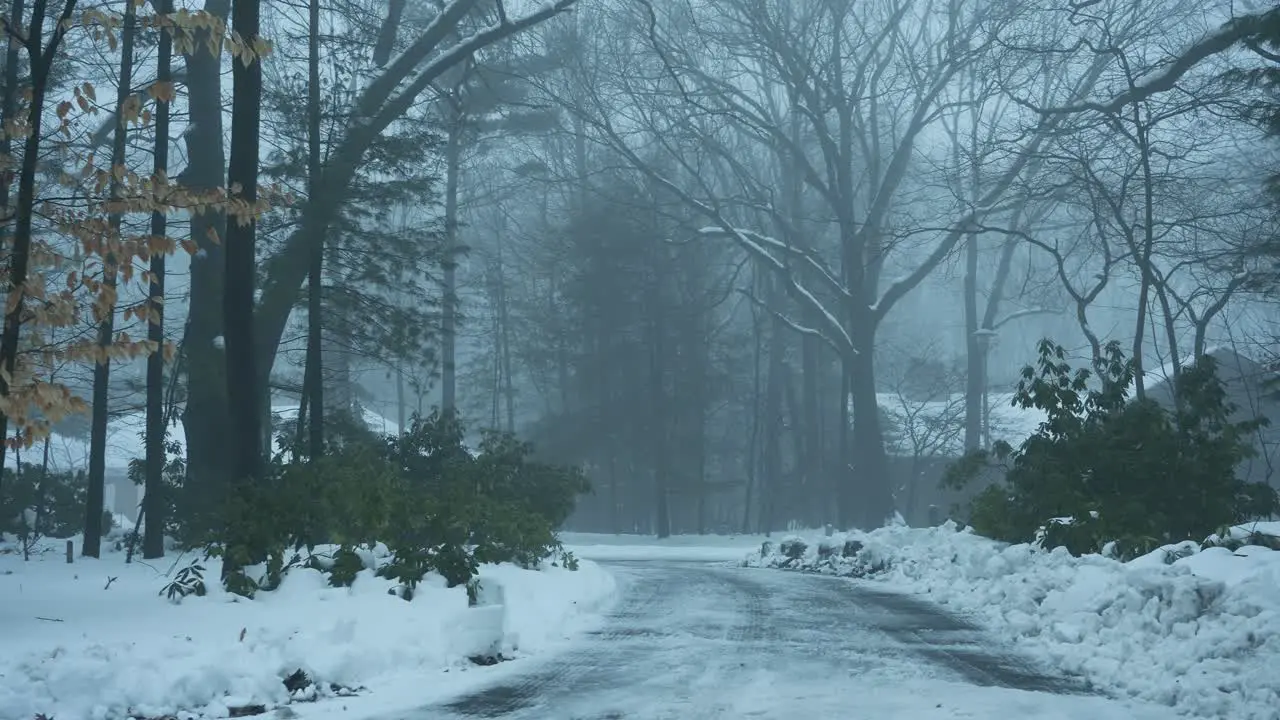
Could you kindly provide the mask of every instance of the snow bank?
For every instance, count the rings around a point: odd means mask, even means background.
[[[39,712],[58,720],[113,720],[130,716],[157,717],[188,710],[193,716],[226,717],[232,708],[254,705],[274,706],[374,684],[381,693],[385,676],[398,675],[421,688],[424,672],[468,665],[467,657],[497,651],[520,654],[542,650],[588,623],[614,592],[613,577],[586,560],[575,573],[554,566],[534,572],[510,566],[487,566],[482,569],[481,607],[469,608],[464,588],[446,589],[441,578],[428,576],[411,603],[387,593],[394,584],[364,571],[351,588],[330,588],[321,573],[304,569],[291,571],[280,588],[250,601],[221,591],[216,581],[220,570],[217,561],[204,562],[209,594],[171,602],[159,595],[169,576],[189,564],[191,557],[125,565],[120,551],[66,565],[60,540],[26,563],[16,554],[0,554],[0,628],[4,629],[5,662],[0,664],[0,720],[29,720]],[[291,696],[282,679],[301,668],[316,684]]]
[[[766,538],[762,535],[675,535],[660,539],[650,535],[632,535],[593,533],[561,533],[561,541],[577,557],[600,561],[627,561],[658,560],[684,562],[737,562],[750,549],[759,547]]]
[[[1234,551],[1215,546],[1201,551],[1195,542],[1166,547],[1126,564],[1097,554],[1076,558],[1060,548],[1050,552],[1030,545],[1008,545],[981,538],[950,523],[938,528],[893,527],[802,542],[803,547],[784,541],[748,557],[745,564],[806,570],[870,578],[904,591],[928,595],[930,600],[977,619],[999,637],[1045,657],[1064,672],[1084,676],[1096,686],[1144,700],[1169,705],[1183,715],[1251,720],[1277,720],[1280,702],[1280,552],[1249,544]],[[1280,522],[1234,529],[1233,535],[1242,539],[1254,531],[1280,536]]]

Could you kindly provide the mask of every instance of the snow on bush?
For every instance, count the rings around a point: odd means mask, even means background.
[[[421,688],[424,675],[493,651],[542,651],[592,616],[615,590],[612,576],[585,560],[576,572],[553,566],[535,572],[506,564],[480,567],[481,607],[469,607],[466,587],[446,588],[444,578],[428,574],[410,603],[393,594],[396,583],[361,570],[351,587],[331,587],[326,576],[316,569],[293,568],[276,591],[262,592],[251,600],[224,591],[218,582],[218,561],[203,562],[206,594],[166,599],[160,592],[191,559],[123,562],[124,553],[107,550],[101,560],[79,558],[67,565],[59,541],[47,541],[30,562],[0,546],[0,628],[4,629],[5,662],[0,663],[0,720],[29,720],[41,713],[57,720],[122,720],[127,717],[227,717],[235,708],[270,707],[376,683],[381,694],[387,677],[402,677],[411,688]],[[294,678],[292,693],[284,681],[300,669],[305,673],[304,688]],[[392,682],[387,693],[399,692]]]
[[[1256,543],[1280,537],[1280,522],[1235,528],[1229,538],[1211,538],[1205,550],[1195,543],[1167,546],[1126,563],[1099,555],[1071,556],[1064,548],[1046,551],[1034,545],[997,543],[949,523],[937,528],[886,527],[869,533],[852,533],[811,544],[798,562],[769,546],[747,558],[747,565],[796,569],[873,579],[907,591],[928,595],[934,602],[977,619],[1001,638],[1047,658],[1064,672],[1084,676],[1098,687],[1176,708],[1179,713],[1199,717],[1229,717],[1235,720],[1276,720],[1280,699],[1280,553]],[[843,547],[853,552],[823,552],[822,547]]]

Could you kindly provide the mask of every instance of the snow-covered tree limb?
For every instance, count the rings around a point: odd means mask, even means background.
[[[815,328],[802,325],[774,308],[769,308],[765,302],[757,298],[744,288],[739,288],[738,292],[747,298],[750,302],[768,313],[799,334],[818,338],[840,351],[839,345],[829,337]]]
[[[1214,32],[1193,44],[1173,59],[1164,70],[1107,101],[1090,101],[1071,104],[1065,106],[1037,109],[1044,114],[1065,114],[1092,111],[1110,115],[1118,112],[1126,106],[1146,99],[1157,94],[1174,89],[1179,81],[1200,63],[1256,36],[1268,25],[1280,22],[1280,8],[1266,12],[1233,19]]]

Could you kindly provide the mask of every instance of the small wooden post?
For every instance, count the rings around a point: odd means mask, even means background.
[[[72,540],[66,540],[66,561],[69,565],[73,563],[74,553],[74,545]]]

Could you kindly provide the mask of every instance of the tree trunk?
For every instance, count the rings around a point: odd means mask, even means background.
[[[707,460],[706,435],[708,395],[707,389],[708,379],[708,354],[709,330],[704,328],[689,339],[695,345],[692,349],[693,371],[690,379],[693,384],[691,391],[691,425],[687,432],[692,434],[693,452],[693,475],[698,496],[697,509],[696,530],[699,535],[706,534],[710,520],[711,494],[711,486],[707,477]]]
[[[1145,380],[1144,347],[1146,318],[1150,310],[1150,292],[1155,279],[1151,265],[1154,242],[1153,174],[1150,161],[1149,128],[1142,120],[1141,104],[1134,104],[1133,118],[1142,168],[1144,205],[1142,243],[1140,249],[1133,238],[1131,226],[1126,227],[1130,248],[1139,263],[1141,281],[1137,305],[1137,317],[1133,342],[1132,362],[1134,367],[1134,393],[1136,399],[1143,399],[1145,395]],[[1176,375],[1179,363],[1175,355],[1173,359],[1174,374]],[[1173,395],[1176,402],[1176,384]]]
[[[148,326],[148,338],[157,347],[147,360],[146,435],[145,481],[142,514],[144,519],[142,551],[144,559],[155,559],[164,556],[163,538],[165,522],[163,497],[164,489],[163,475],[166,456],[165,440],[166,424],[164,401],[165,384],[164,369],[164,312],[166,253],[152,254],[150,262],[151,317]],[[168,172],[168,159],[171,105],[169,101],[157,102],[153,167],[153,172],[157,177]],[[158,38],[157,61],[157,83],[171,82],[172,35],[162,30]],[[166,212],[158,211],[152,214],[150,231],[153,236],[162,237],[168,233]],[[162,15],[173,14],[173,0],[159,0],[156,11]]]
[[[46,511],[46,492],[50,455],[51,437],[46,437],[43,444],[41,469],[39,478],[36,488],[34,501],[35,509],[33,521],[33,529],[36,534],[42,534],[42,526]],[[24,561],[29,561],[30,555],[29,548],[24,543]]]
[[[441,377],[441,410],[446,413],[456,411],[456,338],[457,316],[456,274],[458,243],[458,190],[461,155],[461,111],[453,102],[460,102],[459,98],[447,99],[449,118],[446,145],[445,231],[443,279],[441,356],[442,360]]]
[[[649,391],[651,395],[650,421],[648,427],[652,449],[655,533],[659,538],[669,537],[671,531],[669,499],[670,489],[669,485],[670,459],[668,449],[668,423],[665,384],[665,345],[663,341],[665,330],[662,314],[659,309],[651,324]],[[655,310],[662,299],[655,298]]]
[[[256,264],[256,217],[234,219],[228,224],[225,254],[225,282],[223,302],[227,389],[232,427],[232,481],[239,497],[246,497],[261,476],[262,452],[262,396],[259,391],[260,380],[255,363],[253,323]],[[257,204],[262,64],[258,57],[248,62],[233,60],[232,122],[228,182],[231,192],[252,207]],[[256,562],[266,548],[254,547],[255,538],[241,533],[226,538],[228,550],[224,558],[223,577],[240,569],[242,563]],[[259,39],[260,0],[235,0],[232,28],[247,44]],[[229,529],[236,532],[242,523],[233,523]]]
[[[842,357],[840,361],[841,373],[839,444],[839,455],[840,465],[838,471],[835,475],[836,489],[834,501],[836,516],[836,525],[842,530],[849,530],[848,519],[852,512],[844,488],[851,486],[854,480],[851,405],[851,376],[852,370],[850,360]]]
[[[783,322],[774,316],[770,329],[768,367],[766,380],[764,410],[764,444],[762,449],[761,508],[760,528],[768,535],[772,530],[776,521],[777,503],[782,475],[782,423],[783,385],[786,381],[784,333],[788,332]],[[772,277],[767,280],[770,284],[770,303],[780,302],[779,281]],[[768,307],[778,307],[771,303]]]
[[[857,481],[856,488],[847,484],[845,502],[841,504],[851,510],[857,504],[857,511],[842,518],[842,523],[856,522],[863,528],[869,530],[881,526],[892,515],[894,508],[876,391],[874,371],[874,332],[866,320],[854,326],[853,338],[859,351],[851,360],[852,370],[850,384],[853,401],[853,431],[854,461]]]
[[[313,463],[324,454],[324,417],[325,413],[322,350],[323,346],[322,327],[322,278],[325,243],[323,237],[313,238],[310,244],[308,275],[308,333],[303,393],[309,401],[310,417],[306,418],[309,432],[308,456]],[[317,197],[321,171],[321,119],[319,66],[320,0],[309,0],[308,104],[308,198]],[[302,423],[304,419],[300,402],[298,422]]]
[[[264,262],[264,279],[255,325],[258,369],[264,390],[301,288],[307,277],[307,256],[312,238],[325,237],[345,202],[348,190],[368,149],[382,131],[401,118],[428,86],[469,57],[465,52],[438,53],[428,72],[421,72],[406,81],[433,53],[454,46],[444,43],[476,5],[472,2],[447,3],[445,9],[415,41],[412,51],[390,61],[386,71],[371,81],[357,99],[356,116],[369,118],[371,122],[349,127],[326,160],[316,199],[308,204],[297,229],[285,240],[283,248]],[[565,11],[564,0],[557,0],[532,10],[522,22],[512,22],[484,35],[484,42],[492,44]],[[192,305],[197,304],[193,289]]]
[[[224,325],[221,301],[223,290],[225,215],[219,210],[207,208],[191,216],[190,235],[198,250],[190,265],[190,300],[182,347],[188,393],[182,415],[187,449],[187,486],[184,490],[184,514],[189,522],[198,518],[202,530],[211,530],[225,498],[231,467],[229,450],[232,440],[227,394],[225,353],[219,342]],[[189,120],[184,134],[188,163],[180,178],[185,186],[195,192],[213,191],[224,186],[225,159],[223,141],[222,100],[220,58],[208,52],[203,43],[205,36],[203,31],[196,36],[195,49],[184,56]],[[204,11],[225,21],[230,11],[230,0],[206,0]]]
[[[5,127],[9,120],[14,118],[17,112],[15,106],[17,92],[20,43],[10,41],[6,47],[3,96],[0,100],[0,127]],[[12,0],[8,21],[15,28],[21,27],[25,4],[24,0]],[[7,416],[0,412],[0,468],[3,468],[4,454],[7,443]],[[0,132],[0,157],[10,158],[12,153],[12,142],[8,133]],[[10,194],[11,182],[0,182],[0,207],[8,208],[10,203]],[[8,223],[0,223],[0,246],[8,244]],[[12,364],[8,362],[9,354],[3,355],[4,368],[12,369]],[[3,496],[3,472],[0,470],[0,496]],[[9,387],[0,380],[0,387],[7,396]],[[6,316],[4,335],[8,335],[8,321]],[[11,257],[10,271],[14,261]]]
[[[759,444],[762,415],[762,357],[763,353],[762,330],[762,322],[757,309],[752,305],[752,331],[753,339],[752,370],[752,409],[750,430],[745,467],[747,480],[745,488],[741,532],[750,533],[752,529],[752,516],[754,495],[760,468]],[[758,288],[760,284],[758,277],[752,283]]]
[[[407,418],[403,366],[397,362],[396,375],[397,422],[399,434],[405,433]]]
[[[515,433],[515,396],[511,347],[511,334],[510,317],[505,280],[501,264],[498,282],[499,282],[499,316],[501,343],[501,357],[503,381],[504,385],[503,390],[506,407],[506,429],[508,433]]]
[[[120,242],[121,214],[117,212],[109,216],[109,231],[102,259],[104,294],[108,297],[104,317],[99,319],[98,342],[104,353],[95,363],[93,377],[93,396],[85,526],[82,544],[82,556],[100,558],[104,506],[106,441],[111,362],[108,351],[113,342],[117,276],[120,259],[111,248]],[[116,123],[111,156],[112,178],[110,192],[113,199],[120,197],[120,182],[116,179],[115,168],[124,167],[126,160],[128,121],[123,111],[126,103],[132,95],[133,51],[136,32],[136,4],[129,0],[125,5],[121,38],[121,58],[116,100]]]
[[[788,434],[791,442],[792,466],[795,476],[786,496],[790,501],[783,506],[783,513],[787,521],[795,520],[798,511],[808,521],[811,507],[816,500],[804,474],[804,434],[805,422],[803,409],[793,376],[792,368],[788,365],[784,365],[782,389],[786,411],[789,418]]]
[[[963,283],[966,356],[965,418],[964,433],[964,452],[969,453],[978,450],[982,444],[982,398],[985,385],[985,342],[981,333],[977,292],[980,252],[977,233],[972,233],[967,236],[965,273]]]
[[[14,215],[14,229],[8,269],[9,290],[7,297],[18,297],[5,316],[3,331],[0,335],[0,366],[12,378],[16,368],[22,319],[25,311],[25,285],[28,279],[36,192],[36,179],[49,74],[63,35],[63,24],[56,25],[47,47],[41,47],[46,9],[45,0],[36,0],[27,33],[32,45],[28,52],[31,68],[31,80],[27,119],[28,136],[25,141],[19,175],[19,190]],[[8,416],[0,412],[0,468],[4,467],[4,458],[8,437]],[[10,392],[9,382],[0,374],[0,397],[7,397]],[[68,2],[62,21],[67,21],[76,3]],[[14,10],[21,10],[20,6],[15,3]]]
[[[801,407],[802,419],[797,429],[802,437],[798,445],[801,454],[797,461],[807,491],[805,497],[825,505],[825,499],[821,497],[820,489],[824,484],[819,472],[822,449],[820,429],[820,414],[818,394],[819,378],[819,339],[811,335],[804,335],[801,339]]]

